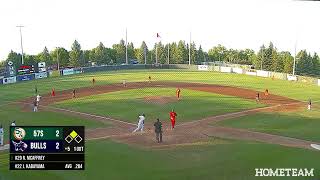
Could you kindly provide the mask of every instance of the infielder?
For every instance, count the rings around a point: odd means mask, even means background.
[[[176,94],[178,101],[180,99],[180,95],[181,91],[179,87],[178,89],[177,87]]]
[[[53,98],[55,95],[55,90],[56,89],[52,88],[51,95]]]
[[[257,92],[256,97],[256,102],[258,103],[260,100],[260,96],[259,92]]]
[[[77,90],[73,89],[72,94],[72,98],[76,98],[76,91]]]
[[[308,106],[308,110],[311,110],[311,106],[312,104],[311,99],[309,99]]]
[[[140,130],[142,132],[144,128],[144,124],[145,116],[144,114],[140,115],[139,116],[139,120],[137,126],[137,127],[133,132],[133,133],[139,131]]]

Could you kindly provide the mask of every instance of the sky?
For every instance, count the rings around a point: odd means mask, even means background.
[[[125,31],[127,27],[128,41],[134,43],[135,47],[139,47],[144,39],[149,47],[157,41],[156,33],[160,34],[162,42],[166,43],[181,40],[189,41],[191,32],[191,38],[199,47],[200,43],[203,49],[207,50],[221,43],[228,48],[240,49],[249,48],[256,50],[263,44],[267,44],[271,41],[280,51],[285,50],[294,53],[295,43],[298,50],[305,49],[311,53],[315,52],[320,53],[320,26],[319,22],[320,12],[320,2],[283,0],[160,0],[49,0],[0,0],[0,60],[5,60],[10,50],[21,52],[19,29],[16,25],[23,25],[22,31],[24,52],[28,54],[36,54],[42,51],[45,46],[51,51],[56,47],[63,47],[69,50],[75,38],[81,45],[82,49],[92,49],[102,42],[105,46],[110,47],[121,39],[125,39]]]

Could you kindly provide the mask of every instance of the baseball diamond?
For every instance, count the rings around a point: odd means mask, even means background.
[[[318,152],[309,145],[314,144],[319,144],[320,138],[316,127],[320,124],[316,119],[320,112],[316,101],[312,112],[306,110],[305,92],[314,96],[320,93],[312,91],[317,87],[310,85],[305,85],[270,79],[212,72],[203,72],[179,70],[175,72],[164,70],[124,70],[83,74],[66,77],[70,81],[65,81],[65,77],[58,77],[5,86],[0,86],[0,92],[20,94],[7,102],[1,104],[0,116],[4,120],[0,123],[7,125],[13,119],[20,125],[85,125],[88,150],[86,157],[88,164],[85,178],[81,172],[63,172],[60,179],[71,177],[79,179],[86,179],[94,176],[104,178],[104,172],[117,179],[127,179],[124,175],[119,174],[121,168],[138,168],[133,164],[139,159],[139,166],[146,166],[145,173],[152,172],[154,167],[148,165],[154,161],[161,163],[155,167],[165,172],[180,167],[191,168],[193,163],[197,162],[206,166],[201,168],[203,174],[193,175],[187,172],[183,175],[177,172],[166,177],[170,179],[176,177],[187,177],[200,178],[210,176],[231,178],[236,176],[240,176],[254,179],[254,167],[268,167],[281,162],[288,166],[300,165],[303,157],[306,167],[316,166],[318,160],[314,157]],[[14,180],[23,176],[27,179],[34,179],[35,172],[10,173],[5,169],[8,162],[8,155],[6,151],[1,151],[0,177],[9,177]],[[32,104],[34,97],[22,92],[28,92],[28,88],[32,87],[35,82],[42,98],[39,102],[38,112],[32,112]],[[156,141],[153,125],[157,118],[161,119],[163,135],[161,144]],[[144,126],[143,131],[131,133],[136,128],[138,114],[145,114]],[[177,114],[175,127],[172,131],[169,113],[173,109]],[[236,173],[230,176],[217,165],[222,162]],[[44,172],[49,179],[56,179],[57,172]],[[259,103],[255,101],[257,92],[261,92]],[[152,77],[152,83],[149,82],[146,72]],[[175,94],[178,87],[180,91],[179,99]],[[95,86],[89,79],[95,76]],[[122,82],[124,76],[127,81],[124,87]],[[263,92],[267,87],[269,91],[268,96]],[[96,155],[100,152],[106,155],[102,157]],[[234,162],[233,158],[246,160]],[[120,164],[109,164],[105,162],[119,162]],[[52,88],[55,88],[55,96],[52,96]],[[259,162],[253,160],[258,157],[262,158]],[[261,150],[267,156],[261,157]],[[269,156],[276,157],[270,162]],[[9,132],[5,131],[5,140]],[[160,172],[155,177],[162,177]],[[76,97],[72,97],[75,89]],[[128,158],[122,158],[119,153]],[[235,169],[234,163],[238,165]],[[217,167],[212,171],[212,167]]]

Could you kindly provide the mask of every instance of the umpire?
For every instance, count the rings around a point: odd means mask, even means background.
[[[162,142],[162,124],[159,119],[159,117],[156,122],[154,124],[155,129],[156,137],[157,142],[160,143]]]

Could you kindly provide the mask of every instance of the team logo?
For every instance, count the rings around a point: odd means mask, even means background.
[[[13,145],[14,145],[15,151],[21,151],[22,152],[27,149],[28,145],[22,141],[18,142],[16,142],[12,141]]]
[[[16,128],[15,127],[14,132],[13,134],[15,139],[19,141],[23,139],[25,137],[26,133],[24,129],[22,128]]]

